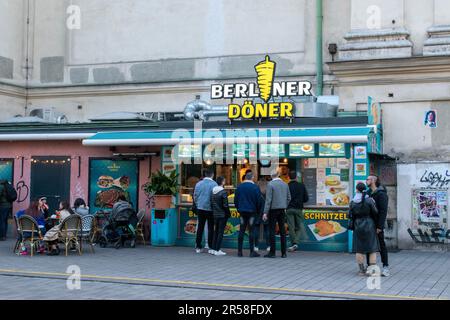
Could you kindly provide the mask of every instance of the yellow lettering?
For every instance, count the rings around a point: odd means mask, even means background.
[[[274,118],[279,117],[279,103],[270,103],[269,105],[268,103],[269,109],[269,117]]]
[[[254,106],[248,101],[246,101],[242,108],[242,109],[241,113],[243,118],[248,119],[253,118],[255,113]]]
[[[234,119],[239,118],[240,114],[240,106],[236,104],[230,104],[228,107],[228,118],[230,119]]]
[[[280,110],[280,116],[283,117],[293,117],[293,107],[292,103],[281,103]]]
[[[258,103],[256,104],[255,117],[258,118],[267,118],[268,114],[267,106],[266,104],[262,104]]]

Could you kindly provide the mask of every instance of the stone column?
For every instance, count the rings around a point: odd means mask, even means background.
[[[351,31],[347,33],[345,37],[346,43],[339,48],[339,60],[343,61],[348,60],[365,60],[395,58],[412,57],[412,44],[409,38],[410,33],[404,26],[404,15],[405,9],[404,0],[352,0],[351,5]]]

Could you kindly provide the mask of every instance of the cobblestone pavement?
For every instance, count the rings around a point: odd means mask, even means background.
[[[2,285],[0,292],[0,299],[63,299],[169,299],[173,300],[190,299],[253,299],[413,299],[450,299],[450,252],[436,252],[402,251],[390,254],[391,277],[380,279],[380,289],[374,290],[368,289],[367,278],[358,276],[354,255],[345,253],[297,252],[289,254],[287,259],[237,258],[235,250],[225,250],[230,254],[222,257],[211,256],[205,253],[196,254],[192,248],[139,246],[134,249],[128,248],[114,249],[97,247],[94,255],[87,247],[81,257],[71,252],[69,256],[18,256],[12,253],[12,241],[0,242],[0,281]],[[68,290],[66,284],[68,267],[74,265],[81,269],[81,290]],[[40,290],[28,290],[31,286]]]

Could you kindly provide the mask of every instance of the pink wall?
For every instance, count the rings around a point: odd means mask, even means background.
[[[33,156],[66,156],[71,158],[71,172],[70,191],[71,197],[70,202],[73,203],[76,198],[80,197],[88,201],[89,158],[102,157],[112,157],[112,153],[108,147],[87,147],[82,145],[81,141],[39,141],[35,142],[0,142],[0,158],[14,158],[14,186],[16,187],[19,181],[23,181],[23,185],[18,192],[20,194],[23,201],[14,203],[13,211],[24,209],[28,206],[30,200],[29,193],[27,198],[23,199],[27,189],[30,191],[31,161]],[[140,187],[147,181],[150,174],[150,162],[148,157],[140,162],[139,173],[139,208],[145,208],[146,204],[146,198]],[[160,151],[160,147],[138,148],[117,148],[116,152],[130,153],[147,152],[156,152]],[[160,157],[152,157],[151,170],[155,171],[160,169]],[[78,157],[81,156],[81,173],[78,178]],[[21,157],[24,157],[23,175],[21,178]]]

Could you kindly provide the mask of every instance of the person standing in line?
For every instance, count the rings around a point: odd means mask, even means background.
[[[349,215],[350,224],[348,229],[353,230],[353,251],[356,252],[356,260],[359,267],[359,275],[371,275],[374,270],[369,270],[376,265],[377,258],[376,254],[379,250],[379,245],[376,230],[376,224],[378,212],[374,201],[366,193],[366,187],[364,183],[358,183],[356,187],[356,192],[354,197],[350,204]],[[364,255],[369,254],[369,266],[367,269],[364,264]]]
[[[275,240],[275,229],[277,222],[280,232],[282,258],[286,258],[286,237],[285,220],[286,210],[291,200],[290,190],[287,184],[279,178],[279,171],[272,173],[272,181],[267,185],[266,198],[265,202],[263,220],[268,220],[270,228],[270,252],[263,257],[270,258],[275,258],[276,245]]]
[[[371,175],[367,178],[366,182],[369,189],[368,194],[375,202],[378,212],[378,217],[376,223],[376,230],[379,242],[380,248],[380,253],[381,259],[383,266],[382,270],[381,275],[386,277],[390,276],[389,266],[388,259],[388,253],[385,241],[384,230],[387,217],[388,205],[388,201],[389,201],[386,189],[385,187],[381,185],[379,177],[375,175]],[[369,257],[367,257],[367,262],[369,265]]]
[[[260,213],[255,220],[254,231],[254,238],[255,246],[254,251],[257,252],[259,251],[259,240],[260,236],[261,226],[262,224],[264,241],[266,245],[267,252],[271,251],[270,250],[270,242],[269,229],[269,225],[268,221],[263,221],[262,217],[263,211],[262,209]],[[266,177],[260,177],[257,184],[260,189],[263,203],[265,202],[265,197],[268,181]]]
[[[240,215],[240,228],[238,242],[238,256],[243,257],[243,243],[245,231],[249,228],[249,239],[250,257],[259,257],[260,255],[254,251],[254,225],[257,215],[260,214],[263,204],[263,199],[258,186],[253,181],[254,176],[252,172],[248,172],[245,176],[244,182],[239,185],[235,193],[235,206]]]
[[[211,170],[207,169],[204,172],[204,178],[196,184],[194,192],[194,201],[196,205],[198,219],[196,239],[196,253],[202,253],[202,241],[204,229],[206,222],[208,225],[208,243],[209,253],[213,254],[213,250],[214,224],[214,219],[211,204],[211,196],[213,188],[217,186],[217,184],[213,179],[214,174]]]
[[[300,231],[303,226],[303,209],[304,203],[308,201],[308,194],[304,184],[297,181],[297,175],[295,171],[291,171],[289,174],[290,182],[288,184],[291,196],[291,200],[289,203],[286,214],[289,231],[289,235],[291,240],[292,246],[287,249],[291,252],[296,251],[298,247],[300,235]]]
[[[17,198],[17,193],[13,186],[6,180],[0,180],[0,241],[5,241],[6,239],[8,227],[8,220],[9,216],[12,211],[12,204]]]
[[[224,188],[225,182],[226,182],[224,177],[221,176],[216,179],[218,186],[214,187],[212,192],[211,199],[211,203],[214,219],[214,233],[212,250],[212,254],[218,256],[222,256],[227,254],[221,250],[221,246],[225,227],[229,218],[231,215],[229,207],[228,199],[228,195]]]

